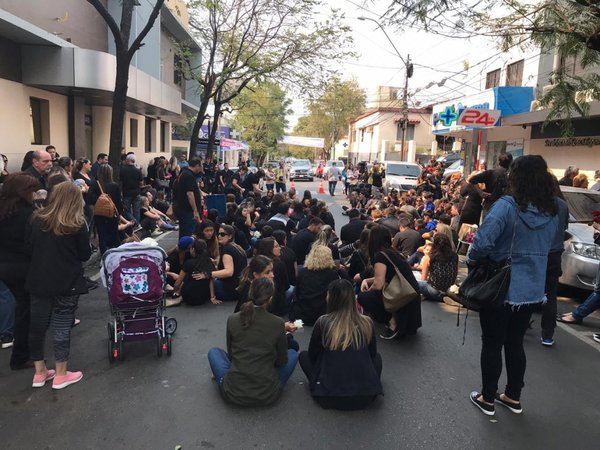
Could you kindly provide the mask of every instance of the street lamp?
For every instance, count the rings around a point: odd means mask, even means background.
[[[383,26],[376,20],[368,17],[361,16],[357,19],[363,21],[368,20],[374,22],[382,31],[400,59],[405,66],[406,71],[405,74],[405,83],[403,91],[402,133],[400,160],[404,160],[405,158],[404,150],[406,141],[408,120],[408,79],[412,77],[414,69],[410,59],[410,55],[408,54],[406,59],[404,59]]]

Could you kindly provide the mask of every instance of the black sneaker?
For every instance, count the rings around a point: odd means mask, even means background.
[[[4,336],[0,338],[1,346],[2,349],[7,349],[12,347],[13,346],[14,338],[11,336]]]
[[[492,403],[491,405],[484,402],[478,400],[478,398],[481,394],[477,391],[473,391],[470,395],[470,399],[472,403],[476,406],[485,414],[489,416],[494,416],[495,414],[495,407]]]
[[[386,340],[390,340],[394,339],[398,335],[399,331],[398,329],[394,330],[392,330],[388,327],[386,326],[382,332],[380,334],[380,338]]]
[[[495,403],[501,404],[507,408],[512,412],[516,414],[521,414],[523,410],[520,402],[516,403],[513,403],[505,401],[500,398],[500,394],[496,394],[495,399]]]

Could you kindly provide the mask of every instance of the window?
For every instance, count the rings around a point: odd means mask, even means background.
[[[499,86],[500,82],[500,76],[501,72],[500,69],[498,69],[487,73],[486,78],[486,85],[485,89],[491,89],[491,88]]]
[[[167,122],[161,121],[160,124],[161,124],[160,129],[160,152],[165,152],[167,151],[168,141],[168,128],[169,124]]]
[[[508,64],[506,71],[506,86],[522,86],[523,71],[524,65],[524,60],[522,60],[509,65]]]
[[[182,82],[181,64],[181,60],[180,56],[176,54],[175,56],[174,54],[174,72],[173,76],[174,84],[181,86]]]
[[[138,120],[136,119],[131,118],[130,121],[130,147],[137,148],[138,146]]]
[[[389,92],[389,96],[388,100],[396,100],[398,99],[399,89],[397,88],[390,88]]]
[[[409,141],[414,140],[415,128],[415,124],[411,124],[409,123],[406,130],[406,141]],[[402,120],[400,120],[397,125],[397,133],[396,140],[401,142],[402,138]]]
[[[152,124],[153,120],[149,118],[145,118],[145,153],[149,153],[152,152]]]
[[[50,145],[49,106],[49,101],[47,100],[30,97],[30,104],[31,134],[31,144],[40,145]]]

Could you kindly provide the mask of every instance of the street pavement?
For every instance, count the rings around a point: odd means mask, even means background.
[[[598,382],[600,370],[600,344],[593,343],[590,332],[600,330],[598,315],[586,322],[586,327],[559,326],[553,349],[540,346],[539,314],[525,339],[528,366],[522,400],[524,412],[518,416],[499,406],[494,418],[485,417],[468,399],[470,391],[480,389],[480,330],[477,313],[461,314],[458,328],[456,307],[430,302],[423,302],[423,327],[415,337],[399,341],[377,341],[383,361],[382,381],[385,394],[365,411],[347,412],[323,410],[310,399],[306,378],[298,366],[276,405],[264,408],[239,408],[223,402],[211,375],[206,355],[211,346],[225,347],[225,320],[234,308],[232,304],[169,308],[168,315],[177,318],[179,325],[173,340],[173,356],[157,358],[154,341],[126,345],[124,362],[108,363],[106,321],[110,318],[106,290],[101,287],[81,298],[77,315],[83,322],[73,330],[70,368],[84,371],[83,381],[62,391],[53,391],[49,385],[41,389],[31,389],[32,371],[11,372],[8,367],[9,351],[0,351],[0,446],[5,449],[172,449],[299,449],[505,449],[591,449],[600,447],[600,416]],[[341,214],[342,196],[323,196],[335,216],[337,230],[348,220]],[[295,333],[302,349],[306,349],[312,330],[308,327]],[[159,243],[167,249],[176,243],[176,232],[162,236]],[[319,183],[296,182],[300,197],[305,187],[315,192]],[[561,299],[559,310],[570,311],[572,300]],[[51,338],[48,334],[47,354],[52,368]],[[88,268],[91,275],[97,273],[97,266]]]

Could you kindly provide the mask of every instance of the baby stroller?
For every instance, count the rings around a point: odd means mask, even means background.
[[[176,319],[165,317],[165,301],[164,290],[166,283],[166,253],[162,248],[134,242],[109,250],[103,255],[101,275],[104,285],[108,291],[109,303],[112,319],[108,324],[108,355],[110,363],[124,359],[124,341],[155,340],[158,358],[165,351],[169,357],[172,352],[172,336],[177,327]]]

